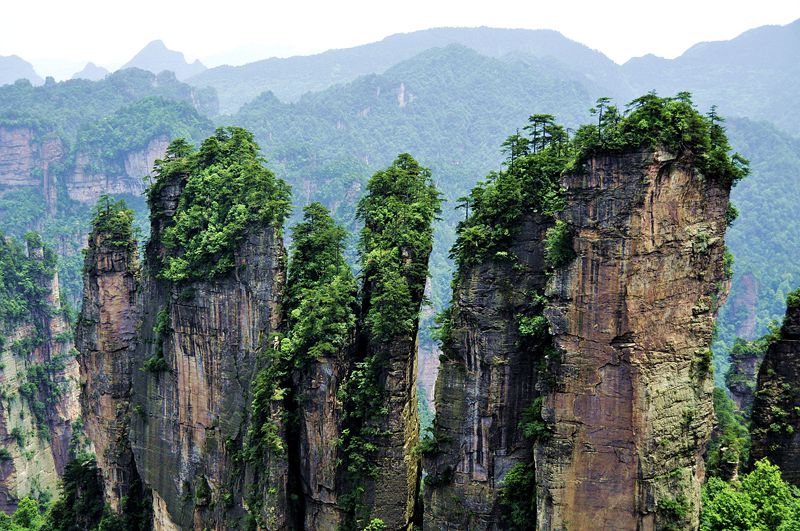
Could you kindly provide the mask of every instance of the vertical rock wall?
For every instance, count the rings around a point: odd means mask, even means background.
[[[170,282],[157,277],[158,264],[167,251],[160,242],[164,227],[176,210],[182,187],[180,178],[165,183],[155,201],[152,238],[147,251],[150,266],[143,277],[140,336],[135,355],[136,365],[144,369],[134,372],[134,410],[131,439],[137,466],[144,481],[154,492],[154,513],[160,516],[156,525],[166,529],[200,527],[223,529],[241,524],[247,499],[261,498],[265,513],[261,515],[267,529],[284,529],[289,525],[286,460],[282,451],[259,457],[264,463],[255,463],[245,460],[243,444],[248,427],[251,383],[262,362],[259,354],[274,348],[269,335],[278,330],[281,316],[280,303],[284,280],[284,249],[278,230],[270,226],[258,227],[248,233],[236,253],[234,271],[209,281]],[[284,432],[281,399],[273,400],[273,418],[280,438]],[[162,357],[164,367],[152,363]]]
[[[783,478],[796,485],[800,485],[800,306],[789,306],[781,331],[781,338],[770,345],[759,370],[757,388],[753,405],[751,433],[752,437],[751,458],[753,462],[766,457],[774,464],[780,466]]]
[[[569,266],[556,272],[549,294],[551,302],[547,313],[558,349],[563,352],[557,389],[545,398],[543,417],[554,429],[553,437],[536,447],[538,529],[652,529],[673,526],[689,529],[698,526],[699,494],[704,475],[702,455],[713,424],[710,345],[715,313],[726,293],[727,281],[723,266],[725,219],[729,193],[724,186],[701,177],[690,164],[666,153],[645,151],[590,159],[585,171],[564,177],[568,203],[563,216],[574,236],[573,247],[578,256]]]
[[[340,504],[342,481],[339,473],[341,452],[336,442],[341,436],[342,405],[337,394],[343,379],[350,367],[352,352],[348,349],[337,356],[321,357],[311,362],[295,379],[298,395],[299,439],[298,466],[299,478],[304,496],[304,524],[306,529],[337,529],[344,519]]]
[[[728,188],[699,174],[688,161],[660,151],[634,150],[623,154],[591,158],[584,168],[562,178],[567,208],[559,215],[569,229],[576,258],[549,274],[543,258],[548,220],[525,218],[507,253],[461,271],[454,294],[449,344],[444,349],[445,360],[437,382],[437,417],[426,467],[426,524],[433,529],[507,529],[509,508],[502,505],[507,473],[517,464],[534,468],[537,529],[618,529],[697,528],[700,487],[704,477],[702,454],[713,423],[711,342],[714,318],[729,286],[723,263]],[[544,312],[549,326],[548,346],[526,347],[519,320]],[[524,439],[519,423],[538,423],[551,432]],[[524,413],[539,396],[543,403],[540,420],[533,408]],[[526,494],[509,492],[523,501]]]
[[[121,247],[110,242],[107,235],[94,232],[90,235],[88,251],[85,258],[83,304],[76,332],[76,346],[80,353],[81,379],[81,404],[87,434],[93,443],[98,465],[103,477],[106,501],[114,510],[119,511],[122,498],[126,497],[136,472],[129,439],[133,374],[137,368],[132,355],[139,333],[140,309],[138,305],[138,252],[135,246]]]
[[[78,398],[78,364],[75,358],[69,325],[62,313],[57,274],[51,272],[34,279],[37,289],[43,289],[44,294],[38,299],[28,301],[30,312],[21,323],[0,323],[2,338],[0,342],[0,446],[4,452],[0,456],[0,511],[12,512],[22,497],[51,497],[57,494],[59,480],[70,457],[70,446],[75,421],[80,417]],[[27,251],[29,261],[36,262],[43,260],[43,248],[29,240]],[[16,263],[21,269],[26,264]]]
[[[492,529],[504,526],[499,499],[503,479],[512,466],[531,462],[532,445],[522,434],[518,425],[524,410],[530,407],[538,393],[536,388],[540,353],[528,349],[519,329],[519,318],[541,309],[534,301],[544,290],[546,282],[543,243],[545,230],[551,222],[540,216],[533,216],[523,222],[519,237],[508,253],[513,258],[501,258],[468,268],[460,275],[452,304],[451,340],[444,348],[444,355],[436,387],[437,414],[434,429],[434,448],[429,449],[425,464],[428,475],[425,481],[425,524],[430,529]]]

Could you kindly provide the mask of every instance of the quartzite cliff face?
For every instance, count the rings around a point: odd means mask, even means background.
[[[139,271],[137,246],[131,241],[115,241],[112,235],[94,231],[90,236],[84,266],[84,287],[82,308],[76,332],[76,347],[80,353],[81,381],[80,401],[87,435],[94,445],[98,467],[102,474],[106,501],[115,511],[119,511],[121,499],[128,496],[131,483],[138,477],[129,441],[133,374],[136,369],[133,354],[139,331],[140,309],[137,298],[139,291],[138,279]]]
[[[72,155],[65,146],[63,140],[54,134],[43,134],[30,127],[18,126],[1,126],[0,131],[0,185],[12,189],[28,189],[43,196],[49,209],[49,214],[53,215],[57,207],[59,186],[64,186],[68,198],[83,204],[91,204],[103,193],[141,195],[145,186],[144,177],[150,176],[154,161],[162,156],[169,140],[162,136],[153,137],[143,148],[125,153],[123,160],[106,160],[102,152],[93,152],[89,147]]]
[[[489,529],[501,526],[500,488],[507,473],[514,465],[530,463],[533,449],[518,426],[523,413],[541,392],[537,388],[540,354],[519,331],[519,317],[541,312],[542,306],[533,301],[544,292],[546,282],[543,241],[546,230],[553,222],[537,214],[523,221],[520,235],[509,251],[517,258],[516,262],[501,258],[467,268],[458,279],[458,286],[454,294],[450,342],[446,347],[436,386],[437,415],[433,455],[426,463],[428,475],[425,481],[426,507],[425,524],[432,529]]]
[[[0,511],[12,512],[22,497],[54,496],[57,492],[59,480],[71,455],[75,421],[80,417],[77,382],[78,368],[68,323],[64,317],[59,296],[58,278],[54,270],[55,261],[35,236],[26,242],[25,255],[15,262],[8,257],[14,252],[12,245],[4,240],[0,242],[6,266],[18,268],[16,272],[3,272],[3,284],[22,270],[30,274],[32,285],[24,286],[25,314],[18,319],[0,323],[3,341],[0,347],[0,431],[3,453],[0,463]],[[4,284],[4,296],[14,289]]]
[[[770,345],[759,370],[757,388],[753,405],[751,433],[752,437],[751,458],[753,462],[766,457],[774,464],[780,466],[783,479],[800,486],[800,306],[796,298],[792,305],[791,299],[781,331],[779,339]]]
[[[552,438],[536,446],[537,492],[537,526],[541,529],[593,528],[656,529],[671,525],[696,529],[700,489],[704,476],[702,455],[712,427],[713,415],[710,348],[715,314],[726,292],[727,282],[723,262],[728,186],[704,177],[689,162],[664,152],[634,152],[619,156],[590,158],[585,172],[568,174],[562,182],[567,190],[567,206],[563,215],[574,236],[573,247],[578,256],[570,265],[556,272],[550,288],[547,315],[562,359],[555,391],[546,395],[542,417],[555,428]]]
[[[136,371],[133,383],[133,409],[131,443],[141,477],[153,492],[156,529],[203,527],[222,529],[241,521],[245,499],[257,488],[254,498],[263,500],[263,521],[270,530],[289,526],[286,484],[288,467],[282,452],[277,451],[246,463],[242,455],[249,423],[250,387],[265,350],[274,348],[269,337],[278,330],[281,318],[280,303],[284,279],[284,248],[277,228],[262,225],[249,230],[235,254],[235,268],[220,278],[177,283],[160,279],[156,267],[168,252],[161,243],[163,231],[177,207],[182,189],[180,177],[165,183],[154,201],[152,237],[146,253],[153,267],[145,270],[142,283],[142,317],[139,340],[134,357],[137,367],[145,367],[148,360],[163,360],[164,366]],[[279,433],[283,431],[282,403],[276,398],[272,416]]]
[[[656,529],[671,525],[689,529],[697,526],[700,487],[704,476],[702,455],[713,423],[710,347],[715,313],[725,295],[727,283],[723,262],[728,187],[703,177],[689,162],[660,150],[632,150],[620,155],[589,157],[584,167],[561,178],[567,205],[559,217],[569,228],[575,258],[546,278],[542,247],[549,222],[534,217],[524,221],[508,252],[515,265],[494,259],[462,271],[455,289],[447,357],[437,383],[437,417],[426,485],[426,523],[433,529],[471,529],[504,528],[502,488],[513,465],[529,464],[535,472],[537,529]],[[549,325],[551,349],[526,348],[519,320],[543,311]],[[522,411],[541,395],[541,421],[550,433],[539,433],[532,445],[521,433]]]

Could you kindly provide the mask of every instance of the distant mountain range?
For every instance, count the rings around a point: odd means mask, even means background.
[[[158,39],[149,43],[128,62],[121,67],[120,70],[128,68],[137,68],[157,74],[163,71],[173,71],[178,79],[183,80],[207,69],[199,60],[189,64],[182,53],[168,49],[163,42]]]
[[[488,28],[438,28],[390,36],[378,42],[346,49],[330,50],[316,55],[266,59],[240,66],[223,66],[207,69],[198,61],[189,64],[182,53],[168,49],[161,40],[152,41],[121,68],[135,67],[155,73],[168,70],[195,87],[212,87],[217,91],[221,114],[232,114],[268,90],[283,102],[297,101],[304,93],[320,91],[337,84],[347,83],[363,75],[383,73],[393,66],[432,48],[458,44],[472,49],[485,56],[507,60],[545,59],[574,74],[572,78],[582,83],[595,96],[611,96],[621,101],[653,89],[665,94],[691,90],[700,106],[718,104],[722,114],[765,118],[794,135],[800,134],[800,92],[795,89],[795,82],[800,76],[800,62],[795,59],[800,45],[800,20],[785,26],[765,26],[748,31],[733,40],[697,44],[681,56],[671,60],[649,55],[618,65],[600,52],[565,37],[556,31]],[[24,77],[35,85],[44,82],[30,64],[16,56],[0,57],[0,86]],[[101,80],[108,72],[90,63],[73,78]]]
[[[72,76],[72,79],[84,79],[92,81],[97,81],[102,80],[105,76],[109,74],[108,70],[93,63],[89,62],[83,69]]]
[[[36,72],[31,64],[16,55],[11,56],[0,56],[0,85],[10,84],[19,79],[28,79],[33,85],[40,85],[45,81]]]

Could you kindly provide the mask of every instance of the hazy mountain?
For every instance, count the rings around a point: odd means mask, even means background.
[[[174,72],[178,79],[182,80],[199,73],[206,69],[204,65],[198,60],[192,63],[188,63],[182,53],[177,51],[169,50],[161,40],[155,40],[148,44],[127,63],[119,69],[123,69],[135,67],[155,73],[159,73],[166,70]]]
[[[83,69],[72,76],[72,79],[84,79],[94,81],[102,80],[105,76],[109,74],[108,70],[102,67],[96,65],[92,62],[88,62]]]
[[[551,57],[580,73],[584,80],[606,86],[606,93],[628,93],[629,89],[618,74],[618,65],[600,53],[550,30],[519,30],[482,28],[440,28],[393,35],[378,42],[352,48],[328,51],[317,55],[267,59],[238,67],[222,66],[205,71],[187,80],[193,85],[214,87],[220,96],[221,112],[233,112],[265,90],[269,90],[283,101],[295,101],[305,92],[322,90],[334,84],[348,82],[362,75],[382,72],[394,65],[433,47],[442,47],[451,44],[461,44],[490,57],[498,58],[514,53],[523,53],[538,58]]]
[[[622,71],[631,85],[639,92],[655,89],[664,95],[686,89],[693,92],[696,102],[702,106],[717,104],[722,114],[745,116],[760,120],[767,120],[794,134],[800,133],[800,93],[797,89],[800,72],[798,53],[800,49],[800,20],[785,26],[765,26],[748,31],[732,40],[697,44],[675,60],[662,59],[651,55],[631,60],[622,67]]]
[[[40,85],[45,81],[37,74],[31,64],[16,55],[11,56],[0,56],[0,85],[10,84],[20,79],[28,79],[33,85]]]

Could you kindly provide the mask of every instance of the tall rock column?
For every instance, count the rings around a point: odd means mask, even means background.
[[[751,418],[752,422],[751,428],[752,442],[750,457],[753,462],[765,457],[780,467],[783,478],[800,486],[800,291],[796,291],[788,297],[788,307],[778,340],[769,345],[767,352],[759,370],[757,385]]]
[[[494,529],[509,525],[502,515],[501,492],[506,474],[515,466],[526,466],[532,461],[532,446],[519,426],[524,411],[530,408],[538,395],[537,385],[542,354],[536,334],[547,331],[526,330],[524,323],[532,323],[543,309],[536,297],[542,295],[547,281],[543,243],[546,230],[553,221],[540,215],[532,215],[520,222],[520,234],[504,256],[464,268],[458,276],[450,312],[449,337],[443,348],[443,359],[436,386],[437,412],[433,434],[427,439],[424,447],[427,476],[425,483],[425,524],[430,529]]]
[[[347,232],[333,221],[328,210],[318,202],[304,207],[304,220],[293,228],[291,257],[288,268],[288,283],[286,295],[287,334],[282,343],[282,349],[292,368],[293,416],[298,420],[295,429],[288,434],[288,441],[291,479],[300,485],[295,489],[302,497],[299,504],[305,529],[337,529],[344,523],[345,513],[342,501],[342,447],[334,442],[342,439],[343,401],[340,392],[343,381],[349,373],[354,355],[357,308],[357,294],[356,281],[343,255],[344,243]]]
[[[715,313],[726,293],[727,283],[723,262],[728,187],[699,173],[688,158],[680,159],[663,151],[633,150],[622,155],[590,157],[581,171],[567,175],[562,182],[567,191],[564,218],[570,230],[577,258],[556,273],[549,294],[551,301],[546,313],[552,327],[555,345],[563,352],[557,388],[544,399],[543,418],[555,429],[551,438],[536,445],[538,529],[651,529],[668,527],[697,528],[699,493],[704,476],[702,454],[713,424],[711,345]]]
[[[153,494],[154,525],[157,529],[190,528],[226,529],[243,527],[248,519],[262,529],[284,529],[291,526],[285,434],[284,381],[276,368],[280,358],[281,303],[286,270],[281,227],[288,208],[288,188],[261,165],[251,134],[239,128],[225,128],[205,141],[198,152],[182,140],[171,143],[165,159],[157,163],[157,180],[150,192],[151,234],[142,281],[142,317],[135,357],[138,368],[133,380],[135,414],[132,418],[131,444],[140,475]]]
[[[76,332],[76,346],[80,354],[81,393],[80,400],[87,434],[94,444],[98,465],[103,477],[106,501],[116,511],[120,510],[120,502],[126,496],[136,473],[129,441],[133,373],[134,369],[133,351],[139,332],[138,328],[140,312],[137,305],[139,264],[137,245],[133,238],[132,225],[133,213],[121,204],[115,204],[107,201],[99,206],[84,263],[84,281],[83,302]]]
[[[362,297],[362,327],[358,346],[363,360],[356,364],[347,384],[351,438],[345,439],[346,457],[356,474],[351,474],[351,488],[357,499],[354,509],[357,524],[362,527],[372,519],[380,519],[389,530],[410,529],[419,517],[418,499],[421,469],[415,450],[419,435],[416,388],[417,354],[417,331],[427,272],[428,260],[432,247],[432,223],[439,210],[440,200],[431,178],[430,170],[423,168],[408,154],[401,154],[386,171],[377,172],[368,183],[368,194],[359,202],[358,216],[364,223],[361,239],[361,260],[364,279]]]

